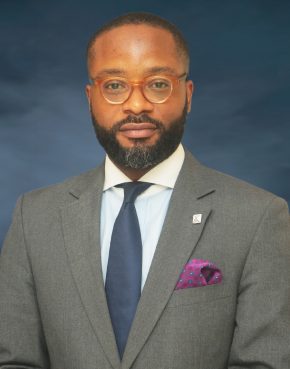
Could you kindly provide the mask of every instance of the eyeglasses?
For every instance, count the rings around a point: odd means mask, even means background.
[[[163,103],[170,97],[175,86],[179,84],[181,80],[185,79],[188,73],[184,73],[179,76],[159,75],[150,76],[138,82],[133,82],[121,77],[99,79],[95,78],[90,80],[98,85],[105,100],[112,104],[121,104],[128,100],[132,93],[134,86],[140,86],[144,97],[151,103]]]

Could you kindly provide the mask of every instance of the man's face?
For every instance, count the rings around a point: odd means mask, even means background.
[[[87,86],[86,91],[90,106],[94,126],[98,139],[111,159],[120,167],[142,169],[154,166],[169,156],[176,148],[180,142],[187,113],[190,109],[193,86],[192,82],[183,80],[175,84],[171,96],[163,103],[152,103],[145,98],[140,86],[135,86],[129,98],[123,104],[111,104],[103,96],[97,83]],[[152,75],[164,76],[162,75],[179,76],[187,72],[186,61],[177,51],[174,39],[168,31],[146,25],[125,25],[109,31],[98,37],[93,47],[93,55],[89,60],[88,65],[90,77],[101,79],[122,77],[134,82],[138,82]]]

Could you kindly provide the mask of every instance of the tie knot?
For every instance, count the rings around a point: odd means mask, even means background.
[[[128,182],[117,185],[116,187],[119,187],[124,189],[124,199],[123,203],[134,203],[137,197],[148,188],[152,185],[151,183],[143,182]]]

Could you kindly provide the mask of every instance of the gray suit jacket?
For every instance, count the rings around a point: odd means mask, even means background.
[[[18,201],[13,222],[1,252],[0,278],[0,368],[103,369],[236,369],[240,368],[263,369],[290,369],[290,226],[287,205],[282,199],[248,184],[202,166],[188,153],[176,184],[156,251],[131,330],[122,362],[120,363],[107,307],[101,270],[99,223],[104,171],[102,167],[60,184],[26,194]],[[183,266],[192,258],[211,260],[223,273],[223,283],[204,287],[174,290]],[[202,214],[202,223],[192,224],[192,214]]]

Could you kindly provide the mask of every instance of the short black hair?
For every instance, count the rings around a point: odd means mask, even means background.
[[[186,41],[183,35],[179,29],[175,25],[163,18],[154,14],[146,12],[131,12],[126,14],[119,16],[105,24],[94,33],[91,37],[88,43],[87,50],[87,58],[90,58],[93,45],[98,37],[108,31],[119,27],[125,25],[143,25],[143,24],[163,29],[168,31],[173,37],[176,44],[177,50],[181,55],[185,57],[186,62],[189,64],[189,49]]]

